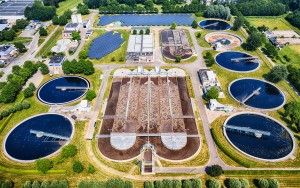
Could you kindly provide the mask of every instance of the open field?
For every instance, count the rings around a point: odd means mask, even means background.
[[[265,25],[267,27],[271,30],[291,30],[292,28],[292,26],[283,18],[285,17],[246,17],[246,18],[253,26],[257,27]]]
[[[51,48],[55,46],[57,42],[62,36],[63,27],[59,27],[53,34],[49,40],[47,41],[46,42],[44,45],[39,51],[36,55],[38,57],[43,56],[41,57],[46,56],[47,56],[49,52],[50,53],[51,52]]]
[[[59,16],[63,14],[66,10],[70,9],[70,10],[77,7],[77,5],[83,2],[83,0],[66,0],[61,2],[60,1],[59,6],[56,11],[57,15],[59,15]]]

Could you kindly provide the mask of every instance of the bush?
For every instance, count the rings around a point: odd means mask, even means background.
[[[154,188],[154,183],[152,182],[147,181],[145,182],[144,183],[144,188]]]
[[[210,88],[205,94],[205,99],[207,100],[214,99],[218,99],[219,95],[219,91],[217,87],[214,86]]]
[[[269,188],[279,188],[279,183],[277,179],[268,179],[269,184]]]
[[[221,188],[221,185],[219,181],[215,179],[211,179],[207,180],[207,181],[206,185],[207,183],[207,188]]]
[[[274,66],[268,74],[267,77],[269,81],[276,83],[282,80],[283,80],[287,79],[288,73],[289,75],[287,68],[284,66],[275,66],[275,68]]]
[[[243,26],[244,22],[244,20],[245,20],[243,16],[237,16],[234,21],[233,25],[232,30],[237,31]]]
[[[219,176],[223,174],[223,170],[221,166],[217,165],[211,165],[213,166],[208,166],[205,170],[207,174],[213,177],[215,177]]]
[[[84,168],[83,164],[79,161],[74,161],[73,165],[72,169],[73,167],[73,172],[80,173],[84,170]]]
[[[40,26],[39,31],[40,36],[47,36],[48,34],[47,30],[43,27],[41,27]]]
[[[3,188],[13,188],[14,186],[12,181],[10,180],[0,180],[0,187]]]
[[[71,144],[68,145],[64,147],[63,148],[61,154],[62,158],[66,159],[72,157],[74,157],[77,153],[78,151],[76,146]]]
[[[175,30],[177,25],[175,24],[177,23],[172,23],[170,29]]]
[[[176,64],[177,63],[181,62],[181,58],[182,60],[181,56],[176,56],[175,59]]]
[[[52,168],[53,168],[53,164],[51,160],[47,159],[40,159],[36,160],[36,166],[37,170],[43,173],[46,173],[48,171]]]
[[[82,50],[79,54],[79,59],[87,59],[88,55],[88,52],[86,50]]]
[[[80,59],[79,61],[74,60],[70,61],[65,61],[62,66],[63,72],[66,74],[79,74],[90,75],[94,73],[95,71],[94,66],[93,68],[93,63],[91,61],[87,60]]]
[[[43,63],[39,63],[39,65],[38,63],[39,69],[43,75],[49,74],[49,69],[47,65]]]
[[[192,25],[191,23],[192,28],[196,29],[198,26],[198,24],[196,20],[193,20]]]
[[[242,188],[242,185],[239,179],[235,178],[229,178],[231,179],[227,179],[226,178],[225,183],[228,188]]]
[[[257,187],[260,188],[268,188],[269,186],[269,184],[268,180],[264,179],[261,178],[261,179],[256,180],[257,184]]]
[[[211,52],[207,52],[204,57],[206,65],[209,67],[211,67],[215,62],[215,60]]]
[[[86,94],[86,98],[88,101],[92,101],[95,97],[96,99],[96,94],[94,90],[88,90]]]
[[[262,50],[263,50],[263,51],[268,57],[273,58],[277,57],[278,55],[278,51],[276,47],[269,42],[267,42]]]
[[[23,93],[25,98],[28,98],[33,96],[34,94],[34,92],[36,89],[35,85],[32,83],[30,83],[28,87],[25,89],[24,89]]]
[[[243,178],[241,179],[240,180],[242,188],[249,188],[250,186],[249,181],[247,179]]]
[[[27,49],[23,43],[19,42],[15,42],[14,45],[18,50],[20,53],[24,53],[28,50]]]
[[[96,171],[95,168],[92,164],[89,164],[87,168],[87,172],[90,174],[92,174]]]

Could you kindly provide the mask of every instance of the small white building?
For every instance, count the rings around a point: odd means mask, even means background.
[[[130,35],[129,40],[127,51],[126,61],[130,63],[147,63],[152,62],[154,61],[153,54],[154,45],[153,44],[153,38],[152,34],[148,34],[150,35]]]
[[[72,38],[72,33],[75,32],[80,32],[80,24],[78,23],[68,23],[64,28],[63,34],[63,38]]]
[[[16,47],[14,45],[8,44],[4,44],[6,45],[0,45],[0,59],[3,65],[4,62],[5,65],[9,63],[18,55],[18,51]]]
[[[233,107],[224,105],[220,103],[215,99],[210,99],[209,104],[208,106],[210,110],[215,111],[220,111],[229,112],[233,111]]]

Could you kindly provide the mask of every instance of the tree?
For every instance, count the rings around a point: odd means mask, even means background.
[[[249,188],[250,186],[249,181],[247,179],[244,178],[240,179],[240,180],[242,187],[243,188]]]
[[[34,92],[36,89],[35,85],[32,83],[30,83],[28,87],[25,89],[24,89],[23,93],[25,98],[28,98],[34,95]]]
[[[32,185],[31,181],[25,181],[24,185],[23,183],[23,188],[31,188],[32,186]]]
[[[23,43],[19,42],[15,42],[14,45],[18,50],[20,53],[24,53],[28,50],[27,49]]]
[[[140,35],[143,35],[144,34],[144,30],[142,28],[139,32]]]
[[[181,62],[181,58],[182,60],[181,56],[177,55],[175,58],[175,62],[177,63]]]
[[[46,173],[48,171],[52,168],[53,168],[53,164],[51,160],[47,159],[40,159],[36,160],[36,166],[37,170],[43,173]]]
[[[284,106],[285,112],[284,114],[286,118],[287,117],[291,120],[291,124],[295,124],[299,133],[300,129],[300,102],[296,101],[294,101],[289,103]]]
[[[209,166],[205,169],[207,174],[213,177],[215,177],[219,176],[223,174],[223,170],[221,166],[217,165],[211,165],[213,166]]]
[[[17,21],[16,19],[16,24],[13,26],[16,30],[25,29],[26,27],[29,23],[29,21],[25,19],[18,19]]]
[[[193,183],[193,188],[201,188],[202,186],[202,184],[201,179],[191,179],[192,185]]]
[[[136,35],[137,34],[137,30],[135,28],[133,31],[133,35]]]
[[[77,41],[81,40],[80,32],[79,31],[77,32],[78,31],[73,31],[71,35],[72,35],[72,40],[77,40]]]
[[[205,94],[205,99],[207,100],[214,99],[218,99],[219,95],[219,91],[217,87],[214,86],[210,88]]]
[[[47,30],[43,27],[41,27],[40,26],[39,31],[40,36],[47,36],[48,34]]]
[[[198,26],[198,24],[196,20],[193,20],[192,25],[191,23],[192,28],[196,29]]]
[[[246,50],[253,51],[255,50],[261,46],[263,42],[262,38],[263,38],[262,34],[261,34],[258,32],[252,32],[247,39],[246,44],[244,46]]]
[[[24,13],[25,17],[29,20],[35,20],[46,21],[51,20],[56,13],[56,11],[55,7],[49,6],[44,6],[42,2],[40,1],[35,1],[33,5],[31,6],[27,6],[25,9]]]
[[[8,29],[10,30],[4,30],[2,33],[3,40],[9,41],[13,41],[16,36],[16,32],[12,29]]]
[[[189,180],[183,180],[182,183],[182,188],[193,188],[193,185],[191,181]]]
[[[288,71],[286,67],[287,66],[275,66],[275,68],[274,66],[268,74],[267,77],[269,81],[276,83],[282,80],[285,80],[286,79],[288,75]]]
[[[95,171],[95,167],[91,164],[89,164],[87,170],[87,171],[89,174],[93,174]]]
[[[262,178],[257,180],[257,184],[258,188],[268,188],[269,187],[269,183],[268,180]]]
[[[44,63],[40,63],[38,64],[39,68],[39,69],[43,75],[49,74],[49,70],[48,66]]]
[[[210,179],[208,180],[207,181],[207,188],[221,188],[221,185],[219,181],[215,179]]]
[[[277,57],[278,55],[278,51],[276,47],[269,42],[267,42],[262,50],[263,50],[263,51],[268,57],[273,58]]]
[[[73,172],[80,173],[84,170],[84,168],[83,164],[79,161],[74,161],[73,165],[72,169],[73,167]]]
[[[77,154],[78,151],[76,146],[71,144],[68,145],[64,147],[63,148],[61,154],[62,158],[66,158],[64,159],[68,158],[73,157]]]
[[[196,34],[196,38],[199,38],[197,39],[201,38],[201,32],[197,32]],[[210,53],[210,52],[209,51],[209,53]]]
[[[31,187],[34,188],[40,188],[41,185],[39,181],[35,180],[35,182],[34,180]]]
[[[90,12],[87,5],[85,4],[80,3],[79,5],[78,3],[77,9],[78,13],[83,14],[81,15],[86,15],[90,13]]]
[[[79,59],[87,59],[88,55],[88,52],[86,50],[82,50],[79,54]]]
[[[226,7],[222,5],[209,5],[205,11],[204,13],[204,17],[209,18],[218,18],[228,20],[231,18],[231,15],[229,7]]]
[[[145,34],[148,35],[150,34],[150,30],[151,29],[147,28]]]
[[[211,52],[207,52],[204,57],[206,65],[209,67],[211,67],[215,62],[215,60]]]
[[[237,16],[234,21],[233,25],[232,30],[237,31],[243,26],[244,22],[244,18],[241,14],[241,16]]]
[[[175,30],[177,25],[175,25],[177,24],[173,22],[171,25],[170,29]]]
[[[96,99],[96,92],[93,90],[88,90],[86,94],[86,98],[88,101],[92,101],[95,97]]]
[[[155,188],[154,185],[154,183],[149,181],[145,181],[144,184],[144,188]]]

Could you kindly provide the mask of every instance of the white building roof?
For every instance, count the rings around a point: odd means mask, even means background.
[[[153,39],[152,35],[130,35],[129,40],[127,51],[128,52],[134,52],[138,53],[143,52],[153,52]]]

